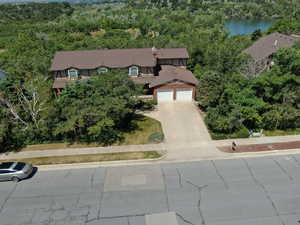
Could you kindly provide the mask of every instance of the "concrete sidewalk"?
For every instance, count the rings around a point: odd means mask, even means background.
[[[0,154],[0,159],[4,160],[9,159],[19,159],[23,158],[42,157],[58,156],[75,155],[93,154],[114,153],[129,152],[133,152],[140,151],[138,152],[157,151],[164,151],[165,149],[164,144],[149,144],[147,145],[139,145],[117,146],[102,147],[82,148],[68,148],[64,149],[46,150],[25,151],[17,152],[11,152],[8,154]]]
[[[200,142],[190,142],[189,144],[183,143],[170,144],[164,143],[158,144],[138,145],[118,146],[83,148],[74,148],[51,150],[32,151],[12,152],[8,154],[1,154],[0,159],[4,160],[7,159],[16,159],[36,157],[45,157],[54,156],[73,155],[94,154],[109,153],[127,152],[144,151],[154,151],[167,152],[167,154],[161,162],[180,161],[188,161],[208,159],[234,158],[236,157],[262,155],[269,155],[275,153],[277,154],[279,151],[258,152],[244,153],[227,153],[219,151],[216,147],[219,146],[230,146],[233,140],[239,145],[252,144],[258,144],[295,141],[300,140],[300,135],[294,135],[292,136],[287,136],[267,137],[244,139],[237,139]],[[279,154],[295,154],[300,153],[300,149],[293,150],[281,150]]]

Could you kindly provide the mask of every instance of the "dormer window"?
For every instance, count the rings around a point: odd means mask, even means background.
[[[69,69],[68,71],[68,75],[69,79],[77,79],[78,77],[78,71],[75,69]]]
[[[139,68],[137,66],[133,66],[129,68],[129,75],[136,76],[139,74]]]
[[[98,67],[97,73],[99,74],[108,72],[108,69],[105,67],[100,67],[99,69]]]

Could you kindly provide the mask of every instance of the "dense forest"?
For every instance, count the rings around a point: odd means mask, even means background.
[[[69,3],[57,3],[56,2],[47,4],[42,3],[38,3],[18,4],[0,4],[0,23],[15,23],[19,21],[20,23],[29,22],[36,22],[51,21],[64,14],[67,15],[72,15],[73,9]]]
[[[127,1],[125,0],[1,0],[0,4],[13,3],[30,3],[34,2],[36,3],[40,3],[63,2],[73,4],[86,4],[103,3],[107,3],[118,2]]]
[[[70,5],[65,3],[10,5],[0,5],[1,18],[0,29],[0,68],[6,72],[6,78],[0,82],[0,145],[4,151],[28,144],[61,141],[97,141],[108,145],[117,140],[123,128],[130,125],[130,118],[141,105],[139,101],[130,101],[140,90],[125,78],[121,81],[118,77],[122,76],[122,71],[118,71],[119,76],[114,74],[100,79],[96,77],[89,82],[79,82],[66,89],[59,98],[55,98],[52,89],[53,78],[49,70],[53,54],[59,50],[75,50],[84,49],[148,47],[187,47],[191,58],[187,64],[200,81],[198,97],[199,105],[205,112],[205,120],[213,136],[219,138],[248,136],[249,130],[265,129],[270,130],[283,130],[300,128],[300,69],[300,49],[298,44],[293,48],[280,50],[275,57],[276,64],[271,70],[256,78],[247,78],[241,75],[248,58],[240,53],[254,41],[253,35],[230,36],[223,25],[227,18],[255,18],[272,17],[281,18],[265,33],[278,31],[289,34],[293,33],[300,34],[300,23],[298,19],[299,1],[281,1],[269,8],[270,1],[153,1],[129,1],[125,4]],[[100,84],[110,80],[119,85],[120,89],[107,88]],[[116,108],[109,106],[109,102],[116,102]],[[87,101],[87,96],[93,99],[99,98],[97,101]],[[123,98],[117,93],[127,93]],[[98,95],[89,91],[92,87]],[[84,108],[78,99],[85,102]]]
[[[250,19],[261,18],[275,18],[292,17],[296,19],[300,19],[300,2],[296,0],[285,1],[277,0],[208,0],[210,1],[204,0],[142,0],[144,1],[136,0],[129,0],[129,4],[133,7],[142,9],[145,8],[151,9],[156,8],[167,8],[203,12],[201,13],[212,15],[218,14],[225,18],[246,18]]]

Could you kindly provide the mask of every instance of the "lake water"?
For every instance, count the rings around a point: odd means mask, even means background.
[[[243,34],[250,34],[259,29],[261,30],[265,30],[269,28],[274,22],[275,21],[267,20],[228,20],[225,24],[226,29],[228,30],[231,36]]]

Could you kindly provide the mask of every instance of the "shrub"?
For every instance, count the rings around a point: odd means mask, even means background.
[[[217,140],[227,139],[242,138],[248,138],[249,136],[249,130],[245,127],[242,128],[238,131],[230,134],[218,133],[211,132],[211,135],[212,139]]]
[[[163,141],[164,139],[164,134],[159,132],[155,132],[157,133],[153,133],[149,136],[148,141],[151,143],[159,143]]]
[[[157,101],[155,100],[150,99],[152,100],[141,100],[137,106],[138,109],[143,111],[144,110],[152,110],[155,106],[156,104],[157,106]]]

